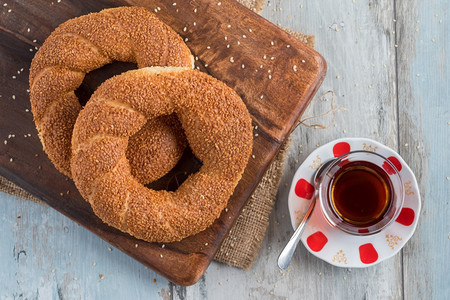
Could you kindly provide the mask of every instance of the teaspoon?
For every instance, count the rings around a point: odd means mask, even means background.
[[[315,206],[318,195],[318,186],[321,179],[321,176],[324,170],[328,167],[330,163],[335,160],[330,160],[322,165],[316,172],[314,176],[314,187],[315,191],[313,200],[312,200],[309,208],[299,225],[279,256],[278,260],[278,264],[279,268],[283,269],[283,270],[287,268],[291,260],[297,246],[299,242],[303,231],[306,224],[310,218],[312,212]]]

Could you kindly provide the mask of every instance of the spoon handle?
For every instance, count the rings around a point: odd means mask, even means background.
[[[288,266],[290,262],[295,251],[297,245],[300,240],[303,231],[306,224],[310,217],[315,205],[315,197],[311,202],[310,206],[308,210],[297,228],[289,241],[279,256],[278,260],[278,264],[279,268],[285,270]]]

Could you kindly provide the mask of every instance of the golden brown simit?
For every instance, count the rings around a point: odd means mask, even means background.
[[[35,123],[45,151],[58,170],[70,177],[71,138],[74,124],[81,109],[79,102],[74,92],[83,81],[85,74],[113,61],[137,62],[138,67],[157,66],[169,66],[192,67],[193,61],[191,53],[180,37],[170,28],[145,9],[137,7],[121,7],[101,11],[69,20],[59,26],[48,38],[36,54],[32,62],[30,72],[30,97]],[[153,135],[152,139],[144,139],[137,136],[131,138],[144,144],[131,143],[132,147],[126,152],[131,159],[132,172],[142,183],[147,183],[158,178],[170,170],[180,158],[185,147],[185,138],[179,124],[171,118],[166,117],[154,121],[143,128],[141,134],[147,137]],[[155,155],[156,151],[142,151],[146,148],[166,150]]]
[[[177,241],[200,232],[211,225],[225,207],[243,173],[252,150],[252,130],[251,119],[244,103],[234,91],[223,83],[204,73],[186,68],[154,67],[127,72],[106,81],[98,88],[76,121],[72,141],[72,172],[75,183],[81,194],[91,205],[96,215],[108,224],[141,239],[152,242],[168,242]],[[175,192],[157,191],[144,187],[131,174],[129,162],[125,155],[130,136],[136,133],[149,119],[176,113],[182,125],[192,151],[204,164],[197,173],[191,175]]]

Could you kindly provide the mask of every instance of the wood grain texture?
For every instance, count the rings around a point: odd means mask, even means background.
[[[338,112],[335,126],[325,131],[299,127],[294,133],[294,142],[284,174],[277,203],[259,257],[250,271],[245,271],[213,262],[196,285],[183,287],[172,284],[119,251],[108,251],[109,245],[72,221],[53,210],[6,195],[0,195],[0,218],[2,225],[0,238],[0,298],[11,299],[17,298],[58,299],[58,295],[68,298],[115,299],[131,298],[180,299],[341,299],[446,299],[450,293],[447,274],[450,267],[448,256],[449,238],[448,208],[450,185],[445,176],[450,176],[449,156],[450,136],[449,78],[448,43],[448,1],[341,1],[284,0],[270,2],[262,14],[273,23],[307,33],[316,35],[316,48],[328,61],[328,74],[318,95],[332,88],[336,93],[337,105],[348,107],[348,112]],[[279,251],[292,232],[287,213],[287,195],[291,178],[297,167],[315,147],[336,138],[346,136],[365,136],[385,143],[398,150],[417,176],[422,194],[422,211],[416,232],[400,254],[376,266],[362,270],[335,268],[317,259],[300,244],[289,272],[280,273],[275,264]],[[329,101],[319,101],[314,104],[314,113],[324,112],[329,106]],[[105,276],[103,280],[98,279],[99,273]]]
[[[412,162],[411,167],[417,177],[421,191],[423,210],[415,235],[403,250],[404,299],[444,299],[450,296],[450,288],[448,271],[450,268],[450,260],[448,256],[450,241],[449,205],[450,187],[449,147],[450,143],[450,107],[449,103],[450,87],[448,47],[450,39],[448,12],[450,8],[449,1],[435,1],[428,3],[421,1],[416,1],[407,4],[401,1],[396,3],[397,56],[399,119],[399,143],[400,153],[407,161]]]
[[[96,2],[90,6],[83,2],[65,2],[68,10],[53,8],[52,15],[47,12],[49,4],[43,0],[40,6],[32,7],[21,1],[16,2],[13,15],[18,18],[2,18],[1,29],[2,39],[7,41],[0,46],[3,66],[1,93],[11,98],[1,103],[0,135],[7,136],[16,130],[27,132],[3,147],[0,154],[0,174],[22,187],[121,250],[178,284],[187,285],[195,283],[201,276],[213,258],[226,234],[276,154],[281,144],[292,130],[306,106],[323,79],[326,68],[325,62],[319,54],[272,24],[233,1],[222,1],[220,5],[210,1],[181,2],[175,5],[167,1],[129,1]],[[34,53],[32,37],[42,41],[54,28],[54,14],[58,20],[71,18],[78,15],[72,12],[98,11],[106,6],[110,6],[127,4],[145,6],[183,36],[196,58],[197,63],[206,71],[235,89],[246,104],[256,127],[252,155],[243,176],[228,203],[228,208],[207,230],[179,242],[167,244],[163,249],[160,244],[145,243],[105,225],[92,212],[89,206],[80,196],[70,181],[56,171],[43,153],[29,112],[24,111],[30,106],[26,91],[27,79],[27,70],[23,70],[18,78],[7,78],[7,72],[14,72],[23,65],[28,66]],[[30,18],[44,24],[36,37],[27,29],[23,32],[23,24]],[[96,82],[92,71],[88,82]]]

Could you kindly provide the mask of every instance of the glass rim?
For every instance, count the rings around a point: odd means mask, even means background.
[[[404,202],[404,194],[403,183],[398,171],[394,164],[382,155],[372,151],[362,150],[356,150],[344,154],[334,159],[332,163],[326,167],[321,176],[318,188],[318,194],[321,210],[326,220],[331,226],[350,234],[358,236],[363,236],[376,234],[391,224],[399,215]],[[389,179],[392,191],[391,194],[390,205],[384,213],[382,218],[377,223],[366,226],[358,226],[346,221],[338,215],[331,203],[331,186],[335,175],[341,167],[336,168],[336,166],[344,161],[348,156],[365,154],[376,159],[381,159],[383,163],[386,162],[389,166],[395,170],[394,174],[390,174],[381,166],[378,167],[385,172]],[[367,162],[377,164],[369,159],[366,158],[354,159],[355,162]],[[326,176],[331,170],[335,170],[332,176]]]

